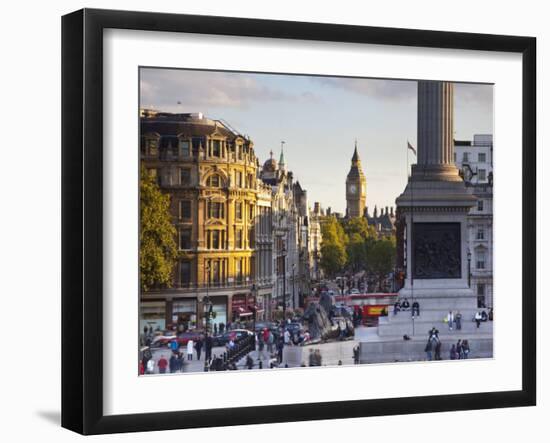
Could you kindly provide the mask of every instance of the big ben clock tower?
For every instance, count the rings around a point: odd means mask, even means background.
[[[346,187],[347,217],[358,217],[363,216],[366,200],[366,179],[361,168],[361,164],[357,150],[357,142],[355,142],[355,148],[351,163],[351,167],[346,180]]]

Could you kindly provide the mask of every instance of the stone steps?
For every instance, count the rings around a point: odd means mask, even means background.
[[[414,320],[414,335],[428,336],[428,331],[432,329],[435,326],[440,332],[440,334],[449,334],[453,335],[468,334],[476,335],[483,334],[487,334],[492,332],[492,322],[481,322],[478,329],[476,323],[472,321],[462,322],[460,330],[457,330],[455,325],[450,331],[447,324],[442,322],[425,321],[421,318]],[[379,324],[378,329],[378,334],[380,337],[389,336],[401,336],[404,334],[412,335],[413,327],[413,320],[410,318],[408,322]]]
[[[407,341],[395,339],[390,341],[368,342],[360,342],[360,363],[383,363],[401,361],[423,361],[427,359],[426,354],[424,351],[427,339],[415,339]],[[462,336],[461,339],[468,339],[470,348],[469,358],[493,358],[493,339],[487,337],[479,338]],[[449,337],[443,337],[440,335],[442,345],[441,350],[441,356],[443,360],[450,360],[449,352],[453,344],[456,344],[457,340]]]

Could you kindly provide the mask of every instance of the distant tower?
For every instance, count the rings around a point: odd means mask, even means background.
[[[361,168],[361,164],[357,150],[357,141],[355,141],[355,148],[351,163],[351,167],[346,180],[346,199],[347,205],[346,212],[349,217],[361,217],[364,213],[366,201],[366,179]]]

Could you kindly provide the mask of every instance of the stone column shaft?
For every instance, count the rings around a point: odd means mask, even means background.
[[[453,141],[453,84],[448,82],[426,81],[418,81],[418,164],[423,165],[448,165],[454,163],[453,154],[454,150]]]

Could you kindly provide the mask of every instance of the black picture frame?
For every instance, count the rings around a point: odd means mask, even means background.
[[[62,17],[62,426],[82,434],[94,434],[327,419],[525,406],[536,405],[536,58],[536,38],[525,37],[417,30],[221,17],[84,9]],[[516,391],[494,392],[300,404],[292,404],[108,416],[103,413],[102,275],[103,257],[103,151],[102,147],[103,63],[103,31],[108,28],[307,40],[508,52],[522,54],[522,126],[523,266],[522,273],[522,388]]]

